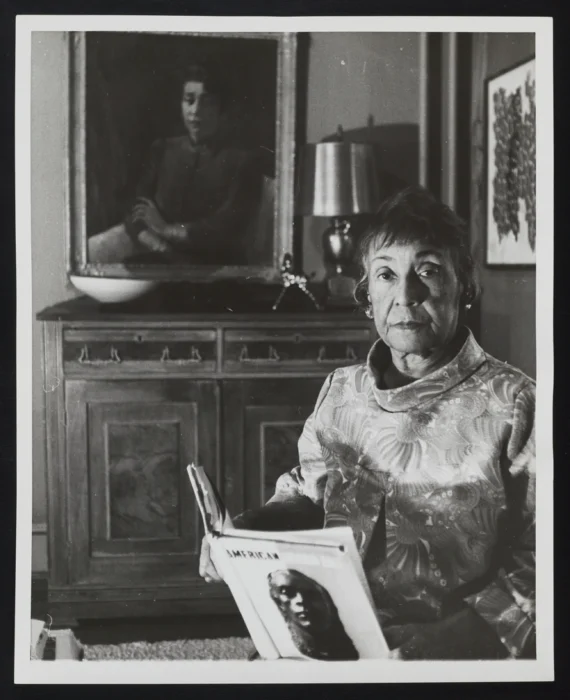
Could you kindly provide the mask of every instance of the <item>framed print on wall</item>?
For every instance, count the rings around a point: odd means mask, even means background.
[[[535,61],[534,57],[486,80],[486,161],[487,165],[486,210],[486,262],[487,266],[516,267],[533,267],[536,263],[536,144]]]
[[[68,271],[75,275],[203,281],[226,279],[281,280],[280,269],[284,254],[292,252],[296,35],[281,33],[77,32],[69,35],[70,84],[69,195]]]

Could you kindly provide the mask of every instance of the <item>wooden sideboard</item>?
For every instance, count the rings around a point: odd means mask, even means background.
[[[370,321],[356,311],[288,313],[170,313],[110,310],[82,297],[45,310],[37,316],[43,325],[48,497],[49,611],[55,621],[71,624],[83,618],[229,613],[237,611],[224,585],[205,584],[197,574],[202,527],[185,470],[191,461],[203,465],[217,484],[232,514],[263,504],[272,493],[278,476],[298,463],[297,440],[325,378],[334,368],[363,361],[375,336]]]

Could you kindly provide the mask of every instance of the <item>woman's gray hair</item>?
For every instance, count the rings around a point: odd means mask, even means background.
[[[356,286],[354,296],[359,306],[365,309],[370,306],[368,295],[368,275],[367,262],[371,248],[377,243],[384,245],[421,241],[450,252],[457,277],[463,290],[460,302],[461,307],[474,303],[480,292],[476,271],[476,266],[471,252],[468,230],[464,221],[423,187],[408,187],[385,200],[376,214],[372,216],[359,242],[357,258],[361,268],[361,277]]]

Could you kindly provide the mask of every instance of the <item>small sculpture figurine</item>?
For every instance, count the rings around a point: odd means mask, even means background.
[[[287,289],[294,286],[298,287],[302,292],[310,298],[317,310],[322,310],[321,307],[315,297],[307,287],[307,277],[303,274],[294,275],[293,268],[293,260],[291,254],[287,253],[284,256],[281,268],[282,283],[283,287],[277,299],[272,308],[275,312],[286,293]]]

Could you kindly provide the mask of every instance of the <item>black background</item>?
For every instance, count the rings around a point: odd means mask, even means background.
[[[554,0],[464,1],[418,0],[289,0],[181,0],[176,1],[152,0],[133,2],[92,0],[57,2],[3,0],[0,4],[0,64],[3,107],[0,111],[2,126],[0,185],[2,193],[2,244],[0,284],[2,303],[2,339],[0,343],[0,404],[2,411],[0,442],[0,506],[2,514],[3,562],[1,597],[3,601],[1,671],[5,697],[58,695],[101,697],[102,687],[13,687],[15,516],[16,478],[16,384],[15,317],[16,303],[14,150],[15,18],[16,14],[73,14],[248,15],[267,16],[366,15],[521,16],[554,16],[554,102],[555,164],[553,178],[555,185],[555,287],[554,304],[555,370],[554,393],[555,507],[554,519],[555,545],[555,632],[556,682],[541,684],[463,684],[459,687],[443,684],[373,685],[339,685],[324,687],[325,694],[344,698],[385,697],[504,698],[565,697],[568,639],[569,601],[568,582],[568,478],[570,455],[570,396],[568,390],[568,342],[566,330],[570,322],[568,280],[569,240],[568,181],[565,177],[568,160],[568,120],[570,112],[567,72],[569,45],[565,2]],[[236,690],[249,698],[319,697],[323,690],[314,684],[298,690],[293,686],[250,686]],[[193,697],[233,696],[236,689],[229,686],[181,687],[180,692]],[[162,698],[165,694],[163,688],[151,686],[135,692]],[[19,430],[31,432],[31,426],[18,426]],[[116,691],[124,695],[125,691],[120,685]],[[178,690],[170,686],[168,696]]]

